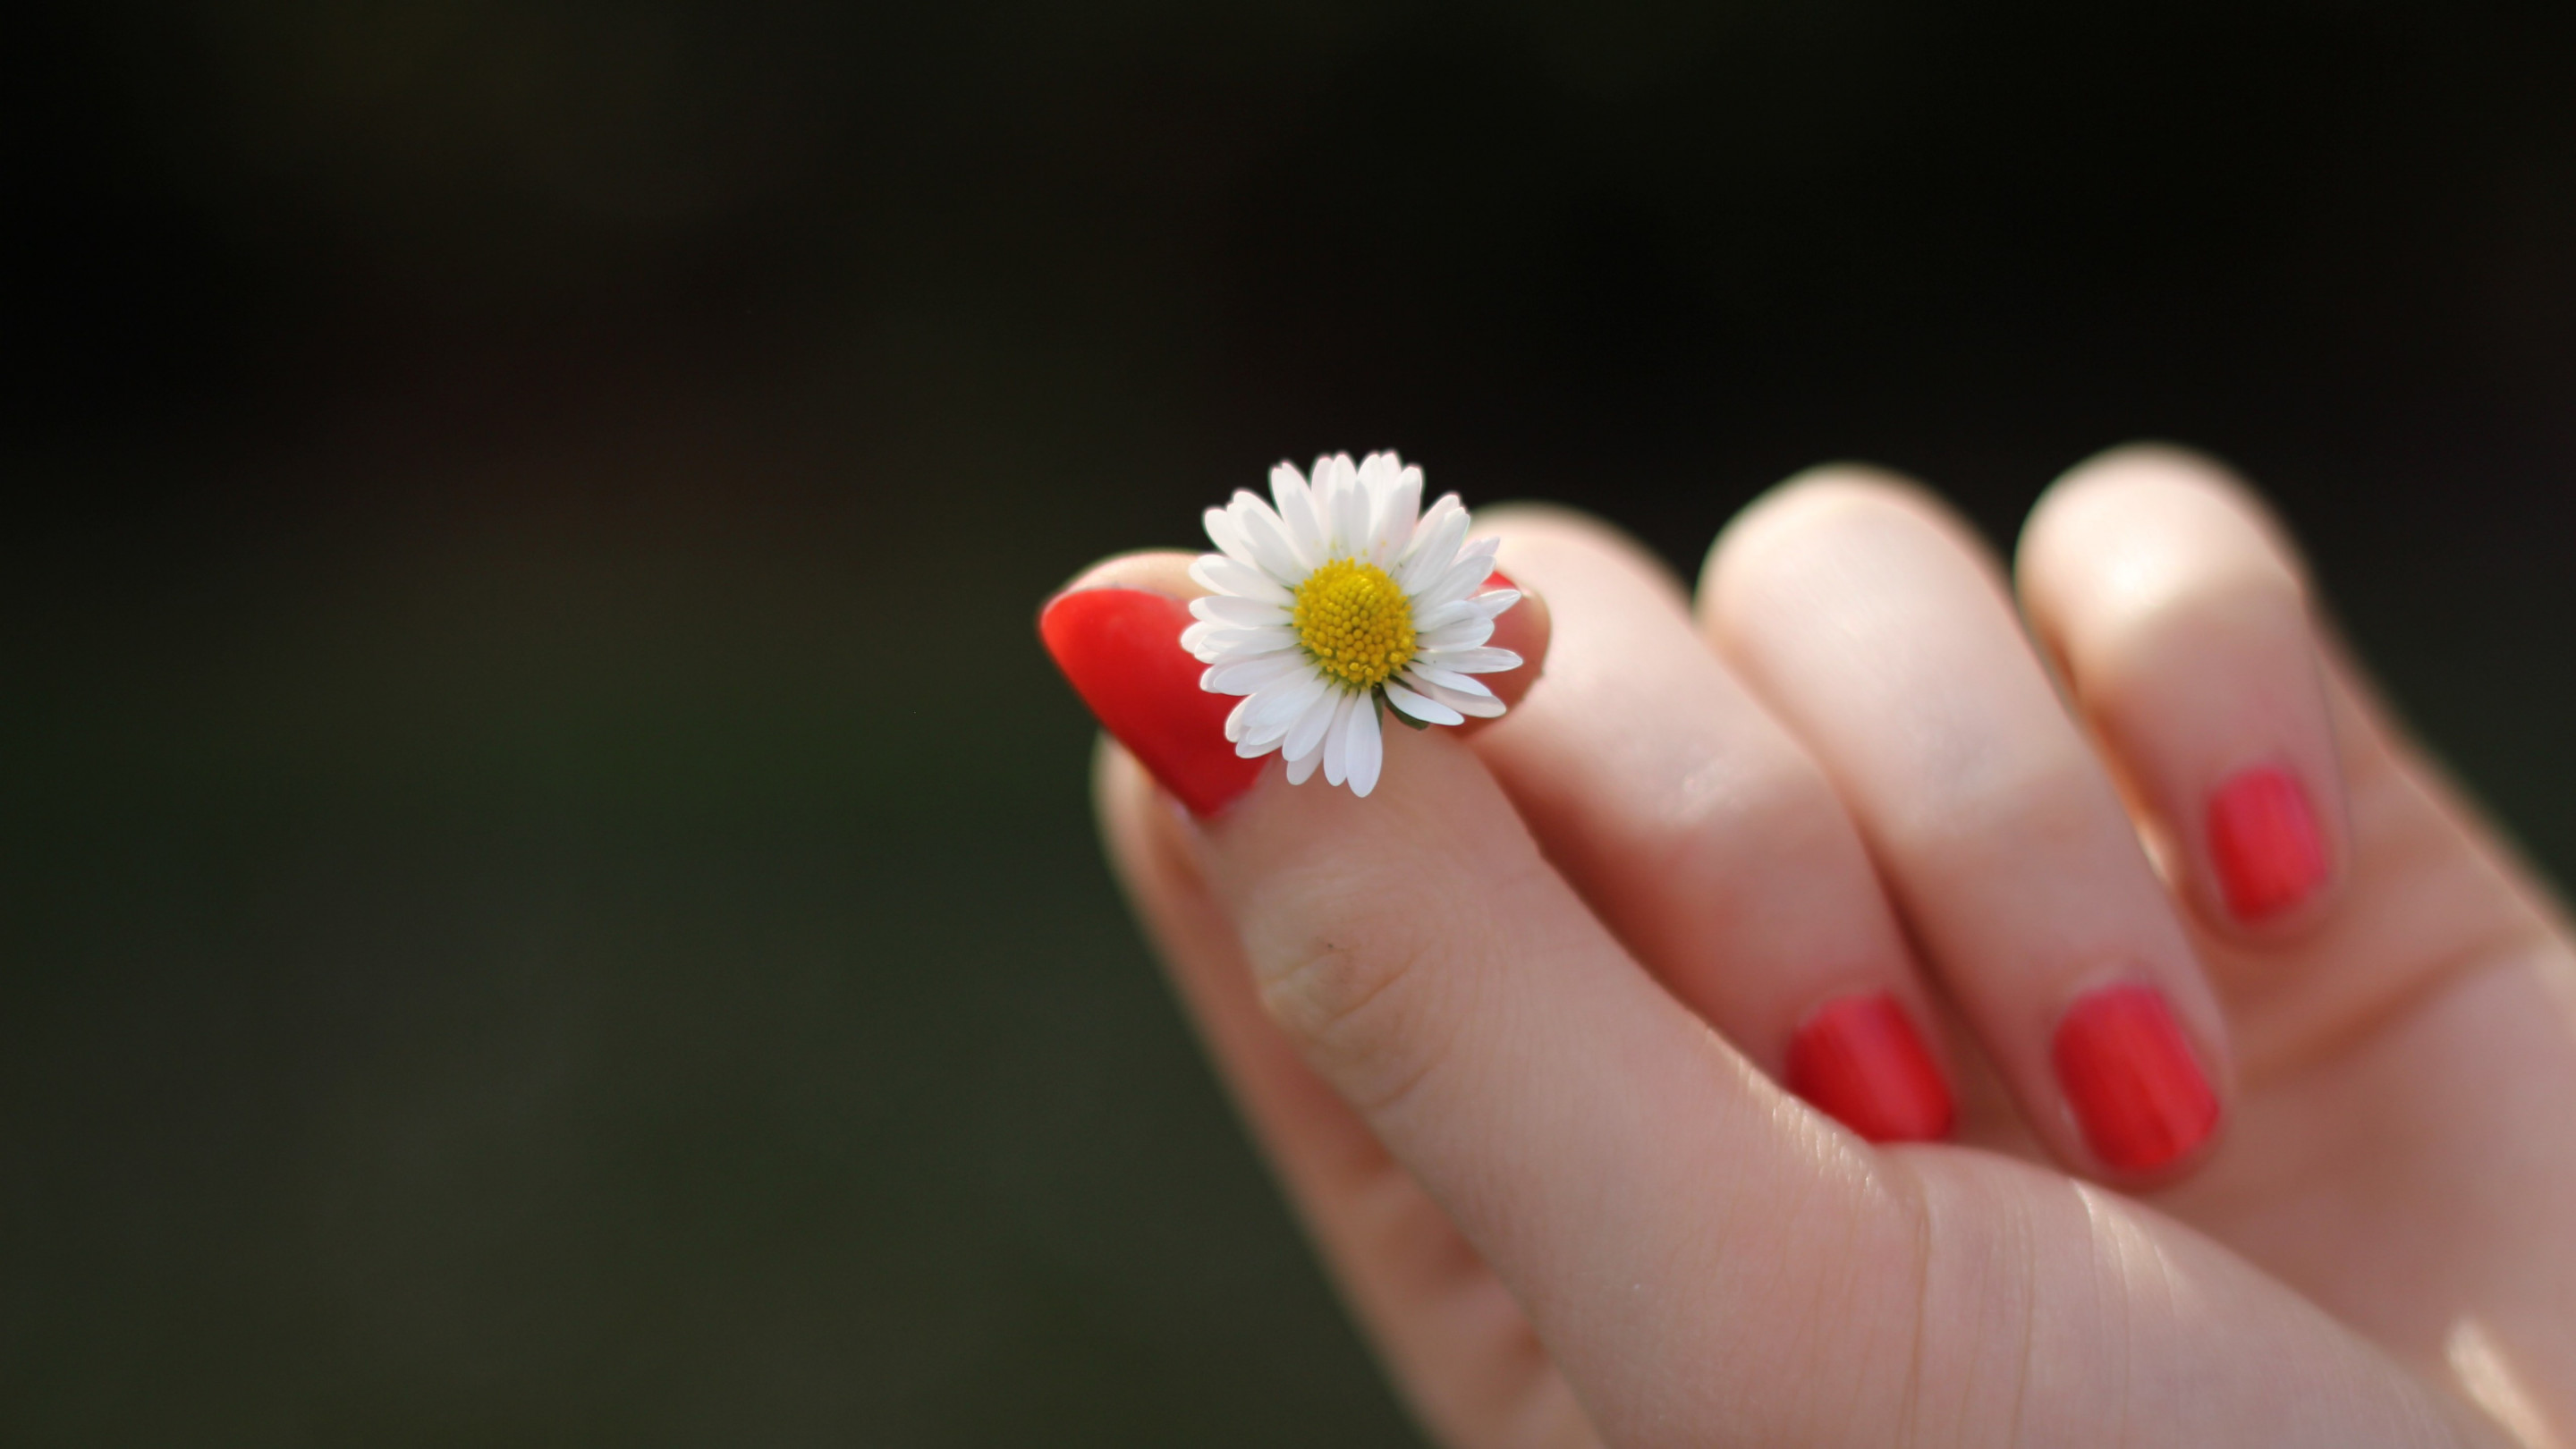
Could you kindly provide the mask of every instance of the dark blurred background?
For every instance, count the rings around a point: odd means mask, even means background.
[[[1942,485],[2002,544],[2046,480],[2094,448],[2143,434],[2196,441],[2249,469],[2306,535],[2358,641],[2460,770],[2561,877],[2575,864],[2576,46],[2512,13],[2468,6],[1361,3],[817,5],[105,0],[14,22],[6,90],[5,477],[14,485],[0,617],[0,1439],[13,1444],[1363,1445],[1413,1442],[1237,1131],[1098,863],[1083,800],[1088,726],[1032,638],[1041,595],[1097,553],[1194,539],[1196,511],[1281,458],[1395,445],[1474,501],[1545,495],[1606,513],[1685,566],[1752,492],[1813,460],[1867,456]]]

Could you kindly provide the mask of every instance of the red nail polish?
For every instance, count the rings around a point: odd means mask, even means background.
[[[1878,992],[1837,997],[1814,1011],[1793,1035],[1787,1059],[1787,1083],[1791,1090],[1872,1142],[1931,1140],[1947,1136],[1955,1117],[1952,1095],[1938,1067],[1903,1008],[1890,993]]]
[[[2222,895],[2230,912],[2242,921],[2255,922],[2295,907],[2325,881],[2329,867],[2321,835],[2307,796],[2296,777],[2283,768],[2264,766],[2242,770],[2223,783],[2213,796],[2208,810],[2208,839]]]
[[[1482,590],[1515,589],[1519,588],[1507,575],[1497,568],[1490,573],[1481,586]]]
[[[1224,721],[1238,701],[1199,688],[1204,666],[1178,643],[1192,618],[1184,601],[1162,593],[1123,587],[1100,587],[1071,591],[1049,602],[1038,620],[1042,640],[1057,664],[1098,720],[1157,780],[1196,815],[1209,816],[1248,790],[1267,761],[1239,758],[1224,734]]]
[[[2181,1158],[2207,1138],[2217,1123],[2220,1103],[2160,991],[2133,984],[2105,987],[2078,998],[2058,1026],[2052,1048],[2053,1067],[2087,1143],[2104,1163],[2122,1171],[2149,1172]]]

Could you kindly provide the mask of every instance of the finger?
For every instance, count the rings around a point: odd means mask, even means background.
[[[2140,1184],[2188,1170],[2220,1121],[2226,1055],[2218,1008],[2107,774],[2054,692],[1980,547],[1935,501],[1885,476],[1844,468],[1793,479],[1740,516],[1713,547],[1702,588],[1702,617],[1713,638],[1822,761],[1851,808],[1906,919],[2038,1133],[2066,1163]]]
[[[1444,1444],[1581,1445],[1597,1442],[1561,1376],[1556,1374],[1517,1303],[1457,1229],[1346,1105],[1299,1060],[1292,1045],[1263,1014],[1232,925],[1207,893],[1175,815],[1130,754],[1105,740],[1095,762],[1095,794],[1111,861],[1216,1063],[1344,1295],[1420,1420]]]
[[[2312,931],[2330,908],[2349,852],[2347,800],[2300,568],[2253,497],[2214,465],[2175,450],[2136,447],[2105,455],[2068,474],[2044,495],[2024,532],[2017,569],[2032,625],[2060,660],[2079,707],[2132,783],[2186,895],[2205,922],[2225,935],[2279,942]]]
[[[1080,575],[1043,607],[1038,627],[1046,647],[1095,716],[1180,800],[1199,816],[1213,815],[1239,797],[1259,777],[1269,757],[1243,758],[1226,735],[1225,722],[1238,700],[1198,688],[1205,667],[1176,644],[1193,621],[1186,601],[1204,592],[1187,574],[1194,555],[1170,551],[1143,551],[1105,559]],[[1483,677],[1505,709],[1523,697],[1543,667],[1551,630],[1545,601],[1526,594],[1496,620],[1489,644],[1521,654],[1524,666]],[[1509,588],[1510,580],[1498,575],[1488,584]],[[1464,724],[1471,729],[1488,721],[1470,716]]]
[[[1486,515],[1516,576],[1542,586],[1557,611],[1547,684],[1479,740],[1478,749],[1556,866],[1617,935],[1681,999],[1778,1080],[1871,1141],[1926,1140],[1947,1134],[1955,1113],[1947,1078],[1918,1023],[1930,1021],[1922,984],[1857,833],[1823,772],[1699,638],[1680,589],[1659,563],[1600,525],[1566,512],[1526,509]]]

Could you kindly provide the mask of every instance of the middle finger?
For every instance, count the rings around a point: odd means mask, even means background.
[[[1522,509],[1488,515],[1514,577],[1548,598],[1554,627],[1544,684],[1475,742],[1550,857],[1601,917],[1681,1000],[1789,1088],[1872,1141],[1920,1140],[1945,1136],[1954,1118],[1952,1093],[1918,1023],[1929,1021],[1924,988],[1859,837],[1821,769],[1697,636],[1679,587],[1661,565],[1606,528],[1566,512]]]

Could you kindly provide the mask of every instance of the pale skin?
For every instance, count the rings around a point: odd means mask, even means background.
[[[1219,1067],[1358,1319],[1429,1434],[1444,1445],[2576,1445],[2576,957],[2565,917],[2324,634],[2304,565],[2252,493],[2205,459],[2132,448],[2084,464],[2039,502],[2008,568],[1922,488],[1858,468],[1803,474],[1746,509],[1715,543],[1695,594],[1601,523],[1550,509],[1479,514],[1530,602],[1506,617],[1532,667],[1498,678],[1513,712],[1476,731],[1389,729],[1383,782],[1368,799],[1268,770],[1212,820],[1191,820],[1114,744],[1103,745],[1096,786],[1111,856]],[[2109,1172],[2086,1149],[2046,1069],[2049,1023],[2106,970],[2161,988],[2223,1098],[2223,1128],[2197,1152],[2142,1180]],[[1798,1013],[1840,989],[1883,989],[1948,1027],[1943,1053],[1963,1099],[1953,1142],[1872,1147],[1775,1085]],[[2249,761],[2287,762],[2318,782],[2332,880],[2286,916],[2243,927],[2217,898],[2196,821],[2214,779]],[[1181,555],[1133,555],[1078,579],[1192,594]]]

